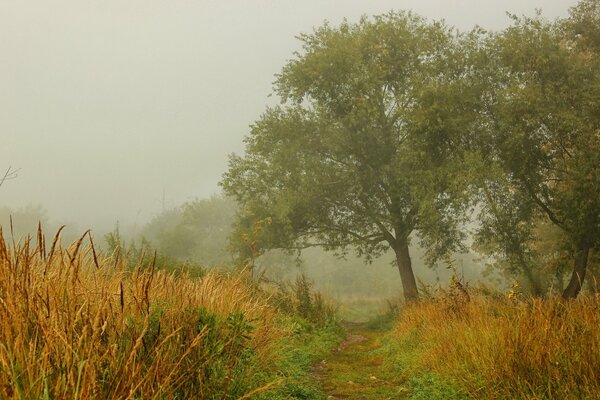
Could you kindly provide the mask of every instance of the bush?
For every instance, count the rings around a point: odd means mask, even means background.
[[[284,282],[277,285],[277,289],[272,297],[272,303],[278,308],[289,315],[294,315],[299,316],[312,323],[319,325],[325,325],[336,322],[337,308],[323,297],[321,293],[313,290],[311,281],[304,274],[299,274],[294,283]]]

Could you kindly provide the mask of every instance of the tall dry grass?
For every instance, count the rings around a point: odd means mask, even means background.
[[[37,240],[7,245],[0,231],[0,398],[25,399],[153,399],[174,398],[187,399],[238,398],[269,388],[253,382],[252,375],[256,369],[266,368],[271,362],[270,346],[281,334],[274,326],[275,311],[268,301],[240,276],[227,276],[211,273],[199,279],[140,268],[128,271],[123,258],[98,255],[91,241],[81,239],[66,249],[60,246],[57,235],[50,249],[46,250],[41,230]]]
[[[543,299],[527,299],[516,296],[473,296],[469,299],[452,290],[444,295],[404,309],[393,333],[396,342],[417,347],[417,364],[421,369],[433,371],[455,383],[474,399],[600,399],[600,298],[582,296],[576,300],[567,302],[557,298]]]

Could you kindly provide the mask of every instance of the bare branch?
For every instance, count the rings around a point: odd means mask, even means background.
[[[12,169],[12,165],[11,167],[10,165],[4,174],[0,179],[0,187],[2,186],[4,182],[10,180],[14,179],[18,177],[18,173],[20,170],[20,168],[15,170]]]

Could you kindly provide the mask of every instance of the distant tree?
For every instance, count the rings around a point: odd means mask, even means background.
[[[227,263],[231,258],[228,247],[228,237],[230,236],[237,206],[232,200],[221,196],[214,196],[210,198],[192,201],[181,206],[164,212],[156,217],[144,227],[142,234],[153,244],[161,254],[183,261],[190,261],[208,266]]]
[[[390,249],[394,251],[406,301],[418,300],[418,292],[409,251],[410,240],[416,235],[426,249],[429,263],[459,248],[463,235],[460,225],[465,206],[467,179],[459,176],[466,154],[457,150],[459,144],[476,122],[479,103],[479,88],[474,85],[463,46],[472,44],[473,37],[458,35],[442,22],[429,22],[411,13],[390,13],[372,18],[362,18],[356,25],[345,22],[335,29],[328,24],[300,37],[303,47],[278,75],[274,90],[282,99],[282,105],[267,110],[253,126],[246,141],[246,155],[230,157],[230,168],[221,181],[226,193],[236,198],[242,207],[239,224],[251,230],[255,222],[270,217],[272,221],[263,236],[261,245],[267,248],[299,249],[317,245],[343,254],[350,248],[369,261]]]
[[[511,235],[503,242],[504,248],[516,254],[526,254],[519,246],[523,246],[525,238],[533,234],[534,222],[542,218],[561,229],[570,247],[573,261],[571,277],[563,293],[563,298],[575,298],[580,291],[585,278],[590,252],[600,245],[600,101],[600,3],[596,0],[582,2],[571,11],[571,17],[565,20],[551,23],[538,16],[533,18],[514,18],[514,24],[492,40],[488,51],[494,71],[494,91],[489,114],[491,118],[484,148],[490,164],[497,163],[504,177],[499,181],[493,174],[487,185],[488,194],[495,199],[519,199],[516,203],[502,201],[497,205],[515,218],[514,227],[521,239],[511,242]],[[495,227],[496,232],[506,230],[506,219]]]

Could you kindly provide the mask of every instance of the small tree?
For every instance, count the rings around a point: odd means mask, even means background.
[[[418,293],[409,252],[410,239],[417,234],[428,253],[428,261],[432,263],[441,256],[459,248],[463,236],[459,226],[465,205],[466,179],[459,176],[465,155],[455,149],[477,121],[478,89],[469,77],[470,70],[462,48],[472,38],[457,35],[443,23],[427,21],[410,13],[392,13],[373,18],[362,18],[356,25],[345,22],[336,28],[326,24],[310,34],[300,35],[304,49],[285,65],[275,84],[275,92],[282,98],[282,105],[267,110],[253,126],[246,142],[246,156],[231,156],[229,169],[221,182],[225,192],[235,197],[242,206],[240,223],[251,227],[256,220],[272,217],[269,233],[263,235],[263,246],[293,249],[318,246],[344,254],[350,247],[369,260],[391,248],[395,253],[406,301],[417,301]]]

